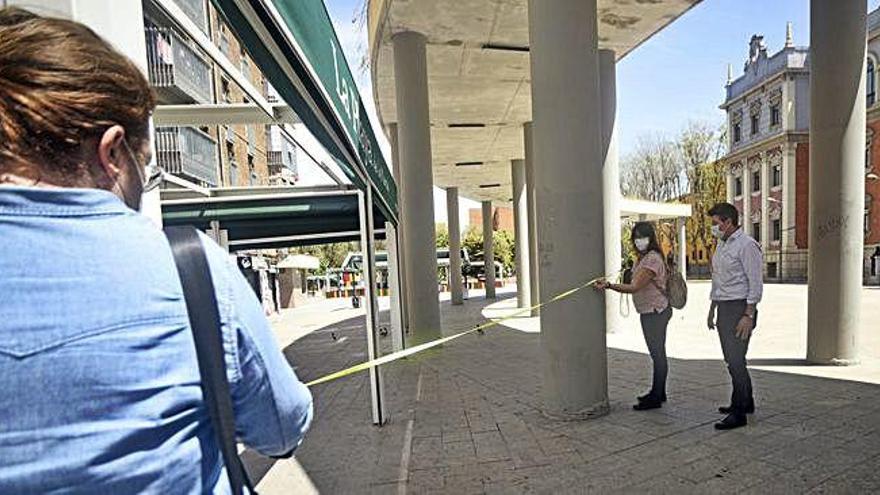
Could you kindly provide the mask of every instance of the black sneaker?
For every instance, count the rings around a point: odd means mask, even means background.
[[[746,426],[748,423],[746,415],[737,413],[732,413],[727,416],[721,421],[715,424],[714,427],[717,430],[730,430]]]

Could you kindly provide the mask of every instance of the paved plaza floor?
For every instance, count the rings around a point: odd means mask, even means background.
[[[364,373],[314,387],[315,421],[295,459],[275,461],[245,451],[244,458],[262,493],[453,493],[880,493],[880,290],[865,288],[862,309],[862,365],[843,368],[807,366],[803,361],[806,345],[806,285],[767,285],[758,328],[749,354],[758,410],[746,428],[718,433],[712,426],[720,417],[715,408],[728,402],[730,388],[716,335],[705,328],[708,283],[690,283],[691,301],[670,323],[668,349],[670,358],[669,401],[662,409],[638,413],[630,409],[635,397],[649,388],[650,364],[634,310],[608,339],[610,415],[590,421],[565,422],[548,419],[541,412],[541,364],[539,320],[518,317],[479,335],[469,335],[439,348],[383,367],[388,423],[380,429],[371,425],[369,381]],[[365,359],[363,315],[343,301],[328,301],[285,312],[273,322],[279,342],[301,379],[308,381]],[[516,304],[509,289],[490,304],[476,293],[462,308],[441,302],[445,335],[509,314]],[[383,349],[390,349],[390,336],[382,339]]]

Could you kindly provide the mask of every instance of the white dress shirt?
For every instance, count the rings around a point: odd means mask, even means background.
[[[719,240],[712,261],[712,280],[711,299],[715,302],[741,300],[746,300],[748,304],[756,305],[761,301],[763,290],[763,254],[760,245],[751,237],[746,235],[740,227],[725,240]]]

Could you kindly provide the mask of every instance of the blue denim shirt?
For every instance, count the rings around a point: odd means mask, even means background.
[[[0,493],[228,493],[228,482],[202,397],[199,372],[182,290],[168,243],[160,230],[107,191],[83,189],[47,189],[0,186]],[[267,455],[285,454],[300,443],[312,417],[312,397],[281,354],[255,294],[221,247],[204,237],[207,256],[216,289],[239,438],[245,444]]]

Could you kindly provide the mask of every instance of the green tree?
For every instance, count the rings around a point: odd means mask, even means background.
[[[482,259],[483,247],[482,229],[475,226],[470,226],[465,232],[462,241],[462,245],[467,251],[469,256],[472,260],[477,259]]]
[[[359,243],[353,242],[344,242],[342,243],[335,243],[301,247],[291,249],[291,252],[297,254],[305,254],[317,257],[320,263],[320,272],[325,273],[331,268],[337,268],[341,266],[349,252],[359,252]]]
[[[493,231],[494,251],[494,260],[501,263],[504,268],[505,273],[513,273],[515,266],[515,241],[513,233],[505,230]],[[471,226],[465,231],[462,241],[463,248],[466,249],[471,260],[483,260],[483,235],[481,227]]]
[[[500,230],[494,232],[493,238],[494,242],[494,256],[495,260],[501,263],[506,274],[512,274],[515,268],[515,242],[513,233],[506,230]]]
[[[435,228],[436,234],[436,242],[435,244],[437,248],[447,248],[449,245],[449,238],[447,225],[444,223],[438,223]]]

